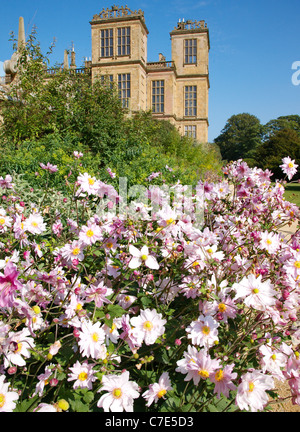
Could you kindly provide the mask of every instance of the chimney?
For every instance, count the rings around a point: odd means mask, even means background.
[[[70,68],[72,69],[76,69],[76,64],[75,59],[76,55],[75,53],[74,46],[72,46],[71,57],[71,61]]]
[[[26,42],[25,35],[24,25],[24,21],[23,17],[20,17],[19,20],[18,38],[18,50],[19,52],[22,46],[24,47]]]
[[[66,49],[64,52],[64,65],[63,67],[65,70],[69,69],[68,55],[68,51]]]
[[[85,68],[87,69],[91,68],[92,64],[91,58],[88,59],[86,56],[85,63]]]

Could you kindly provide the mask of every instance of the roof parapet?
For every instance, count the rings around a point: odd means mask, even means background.
[[[203,30],[207,29],[207,23],[203,20],[194,20],[196,21],[189,20],[185,21],[184,18],[181,22],[181,20],[178,21],[177,26],[175,26],[173,31],[196,30]]]
[[[143,19],[144,21],[144,13],[141,9],[133,11],[127,6],[123,7],[124,6],[120,7],[119,6],[113,5],[110,10],[108,7],[107,9],[103,8],[103,9],[100,13],[93,16],[93,18],[92,22],[95,21],[111,19],[120,18],[135,17],[139,17]]]

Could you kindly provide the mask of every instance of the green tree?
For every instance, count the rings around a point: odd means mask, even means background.
[[[296,131],[299,135],[300,137],[300,116],[298,115],[288,115],[286,116],[281,116],[275,119],[270,120],[265,126],[264,139],[265,140],[269,138],[274,133],[281,130],[286,129],[290,129]]]
[[[48,57],[43,55],[39,44],[36,40],[36,36],[34,32],[29,37],[20,54],[17,75],[10,89],[9,98],[4,104],[2,112],[3,122],[1,129],[1,136],[4,142],[12,142],[16,148],[22,141],[27,140],[39,139],[49,134],[70,132],[76,135],[96,153],[101,153],[104,162],[108,157],[111,147],[122,135],[122,123],[125,114],[117,94],[116,90],[98,81],[91,84],[91,77],[87,74],[74,74],[71,70],[53,69],[51,74],[46,72],[49,61]]]
[[[263,127],[256,116],[246,113],[234,115],[228,119],[226,124],[221,133],[214,141],[219,147],[223,159],[228,161],[242,159],[252,159],[256,148],[260,144],[263,134]]]
[[[255,152],[255,159],[257,162],[258,167],[272,171],[274,179],[280,179],[284,177],[284,175],[279,167],[282,163],[282,158],[289,156],[300,166],[300,138],[296,131],[291,129],[282,129],[275,132],[264,142],[262,142]],[[296,179],[297,175],[293,178]]]

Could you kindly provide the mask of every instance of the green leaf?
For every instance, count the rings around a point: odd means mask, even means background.
[[[72,411],[77,412],[89,412],[89,406],[88,404],[84,404],[81,400],[69,400],[70,408],[71,406]]]
[[[32,411],[36,406],[36,405],[40,398],[39,395],[37,395],[32,398],[29,398],[20,402],[19,401],[16,405],[16,409],[15,407],[14,412],[27,412],[28,410]]]
[[[89,391],[84,395],[83,399],[86,403],[90,404],[94,399],[94,395],[93,392]]]

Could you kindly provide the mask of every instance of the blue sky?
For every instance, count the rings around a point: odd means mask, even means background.
[[[3,75],[1,62],[11,57],[12,47],[9,37],[11,30],[17,35],[19,15],[24,17],[26,36],[30,33],[33,26],[37,27],[37,36],[45,53],[55,37],[57,42],[54,51],[50,58],[52,65],[63,60],[64,49],[70,48],[73,41],[75,48],[77,66],[81,66],[84,58],[91,56],[91,33],[89,21],[104,8],[110,7],[114,4],[121,6],[127,4],[130,9],[143,9],[149,33],[148,38],[148,61],[158,61],[158,54],[162,52],[171,61],[171,44],[169,34],[180,19],[205,20],[209,27],[211,48],[210,52],[209,141],[213,141],[220,133],[230,116],[244,112],[256,115],[263,124],[282,115],[300,114],[300,85],[296,86],[292,84],[292,64],[300,59],[300,4],[299,0],[157,0],[127,0],[123,3],[116,0],[85,0],[53,0],[49,2],[42,0],[15,0],[14,2],[2,1],[0,12],[0,76]]]

